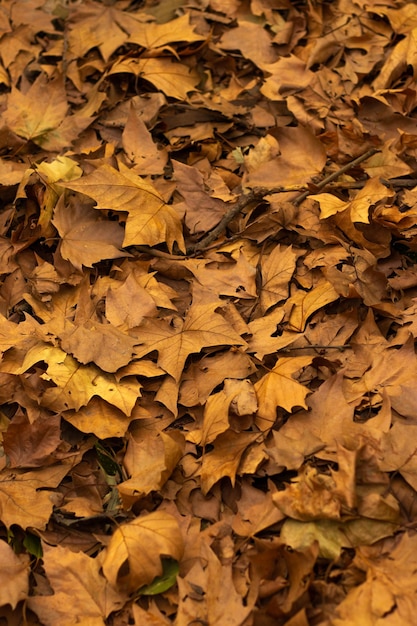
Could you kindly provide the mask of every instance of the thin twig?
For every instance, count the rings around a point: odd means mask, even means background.
[[[266,196],[274,193],[294,191],[294,188],[285,188],[281,187],[273,188],[260,187],[252,189],[248,194],[242,195],[238,201],[232,205],[231,209],[226,213],[216,227],[214,228],[201,240],[187,249],[187,255],[191,255],[204,250],[226,230],[227,226],[235,216],[239,214],[247,205],[254,201],[261,200]],[[342,167],[328,176],[315,186],[317,190],[321,189],[344,173],[351,169],[378,152],[377,148],[373,148]],[[292,202],[296,205],[300,204],[313,191],[307,190],[297,196]]]
[[[226,228],[230,221],[246,207],[250,203],[257,200],[262,200],[265,195],[271,191],[255,189],[240,197],[238,201],[232,205],[231,209],[225,214],[216,227],[211,230],[201,241],[187,249],[187,255],[191,255],[204,249],[218,237]]]
[[[338,177],[372,156],[379,151],[375,148],[372,148],[362,155],[358,157],[352,161],[346,164],[341,168],[329,175],[316,185],[317,190],[320,190],[328,184],[333,181],[337,179]],[[292,202],[297,205],[299,204],[310,195],[311,191],[307,190],[298,196]]]

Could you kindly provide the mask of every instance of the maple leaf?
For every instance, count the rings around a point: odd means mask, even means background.
[[[137,22],[130,32],[129,40],[147,49],[154,49],[167,46],[167,44],[175,42],[185,42],[190,43],[203,40],[204,36],[195,32],[193,27],[190,23],[190,15],[185,14],[164,24],[151,22],[145,23]]]
[[[225,626],[242,626],[252,609],[251,603],[247,604],[235,587],[233,580],[232,568],[230,563],[222,564],[212,549],[205,542],[202,547],[202,555],[201,562],[197,562],[184,577],[178,577],[180,603],[178,609],[177,622],[179,626],[184,626],[194,620],[211,624],[221,624]],[[202,594],[193,593],[193,589],[201,589],[206,591]]]
[[[146,319],[137,329],[138,337],[143,347],[135,347],[135,353],[138,358],[142,357],[154,350],[158,351],[158,364],[178,382],[188,356],[193,353],[198,353],[203,347],[229,345],[245,345],[245,343],[222,316],[214,311],[218,308],[218,303],[192,305],[184,321],[178,318],[174,318],[174,323],[170,324],[164,320],[154,320]]]
[[[175,179],[177,183],[177,189],[186,202],[185,222],[192,233],[209,230],[215,226],[221,219],[227,210],[227,205],[223,199],[215,197],[210,193],[203,175],[196,167],[192,167],[174,159],[172,163],[174,170]]]
[[[118,485],[118,490],[125,508],[130,508],[137,500],[153,491],[160,489],[168,479],[184,452],[184,441],[181,436],[175,438],[165,433],[161,432],[154,440],[149,442],[145,449],[142,442],[136,443],[132,437],[129,441],[128,447],[124,461],[125,469],[130,478]]]
[[[65,420],[82,432],[87,433],[93,433],[100,439],[106,439],[112,437],[123,437],[127,430],[130,420],[123,411],[108,403],[98,396],[94,396],[87,404],[76,411],[71,410],[65,412]]]
[[[214,449],[210,452],[204,454],[201,469],[201,487],[203,494],[207,494],[214,484],[222,478],[228,476],[233,486],[235,484],[236,476],[242,456],[247,448],[258,438],[258,433],[236,433],[229,430],[217,436]]]
[[[313,313],[331,302],[338,299],[339,295],[331,283],[326,280],[323,280],[307,293],[300,290],[295,295],[288,299],[285,306],[291,310],[289,318],[288,328],[293,331],[302,332],[305,328],[308,319]]]
[[[297,255],[292,249],[292,247],[284,248],[278,245],[265,260],[262,260],[262,285],[260,299],[262,312],[264,313],[272,306],[281,300],[288,298],[289,283],[294,272]]]
[[[393,624],[403,624],[414,623],[414,605],[412,601],[415,595],[416,574],[415,559],[416,538],[407,534],[401,534],[392,550],[388,552],[376,553],[370,548],[359,548],[353,564],[362,572],[366,574],[366,581],[350,590],[346,597],[338,607],[333,622],[335,626],[354,626],[355,622],[352,615],[352,610],[359,614],[370,623],[380,622],[389,616],[389,621]]]
[[[276,157],[269,154],[259,160],[256,167],[251,170],[244,176],[244,185],[252,188],[258,186],[275,187],[279,185],[287,185],[303,183],[321,171],[325,164],[326,158],[323,146],[313,134],[307,129],[299,126],[295,128],[283,128],[276,134],[279,144],[279,153]]]
[[[115,211],[126,211],[128,215],[123,246],[140,245],[147,245],[152,246],[166,241],[170,252],[175,241],[181,250],[185,251],[182,232],[179,218],[174,209],[167,204],[152,184],[142,179],[128,170],[121,172],[107,165],[103,165],[90,174],[74,182],[62,184],[63,186],[93,198],[97,204],[97,209],[111,209]]]
[[[149,583],[157,576],[162,574],[161,555],[170,556],[178,561],[182,558],[183,550],[183,540],[177,520],[171,515],[162,511],[156,511],[137,518],[130,522],[119,526],[111,537],[103,562],[103,573],[113,587],[132,592]],[[128,574],[124,573],[126,565],[128,566]]]
[[[154,174],[163,174],[167,163],[168,155],[166,150],[160,149],[154,144],[151,134],[148,130],[144,121],[139,116],[132,104],[130,111],[122,136],[124,150],[128,158],[134,165],[133,169],[141,175]]]
[[[65,331],[60,334],[62,348],[68,353],[70,353],[80,362],[84,364],[93,362],[106,372],[115,372],[122,367],[128,364],[132,359],[133,350],[137,340],[125,334],[110,324],[100,324],[86,321],[85,324],[77,326],[67,323]]]

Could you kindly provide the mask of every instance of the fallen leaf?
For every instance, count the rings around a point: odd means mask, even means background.
[[[119,609],[124,603],[126,597],[113,590],[101,573],[101,559],[89,557],[81,552],[77,553],[61,546],[52,546],[44,545],[43,561],[47,576],[54,592],[52,595],[38,595],[31,598],[28,603],[30,609],[35,612],[46,626],[53,626],[58,623],[67,626],[81,621],[89,626],[104,626],[105,620],[111,612]],[[72,602],[74,597],[79,598],[79,603]]]
[[[179,561],[183,552],[183,541],[180,529],[176,520],[173,516],[162,511],[156,511],[135,519],[118,527],[112,536],[103,561],[103,574],[113,588],[122,589],[127,592],[137,591],[141,586],[151,583],[154,578],[162,574],[161,556],[169,556]]]
[[[144,180],[127,169],[121,172],[107,165],[103,165],[92,173],[82,177],[76,182],[67,183],[63,186],[93,198],[97,204],[97,209],[110,209],[116,211],[128,212],[123,247],[134,245],[154,245],[166,241],[170,251],[176,241],[182,251],[185,251],[179,218],[173,208],[167,204],[151,183]]]
[[[8,604],[15,609],[19,601],[26,599],[29,591],[29,555],[25,554],[18,555],[14,553],[12,547],[4,541],[0,541],[0,548],[1,561],[0,570],[0,606]]]

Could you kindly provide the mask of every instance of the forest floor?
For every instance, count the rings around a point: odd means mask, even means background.
[[[417,357],[417,6],[400,0],[189,0],[137,1],[5,0],[0,7],[0,194],[2,205],[0,216],[0,625],[93,626],[410,626],[417,611]]]

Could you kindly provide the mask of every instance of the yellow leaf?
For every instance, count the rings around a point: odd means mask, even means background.
[[[122,589],[128,592],[133,592],[142,586],[151,582],[157,576],[162,574],[161,556],[170,556],[178,561],[182,558],[183,550],[183,538],[177,520],[171,515],[162,511],[155,511],[118,527],[112,536],[106,552],[103,564],[103,572],[112,587]]]
[[[337,213],[345,210],[349,205],[349,203],[343,201],[336,196],[332,194],[328,193],[321,193],[323,194],[310,195],[310,198],[315,200],[319,203],[320,209],[320,215],[322,219],[326,219],[331,216]]]
[[[140,386],[136,379],[132,380],[128,377],[118,382],[113,374],[107,374],[94,365],[82,365],[69,355],[59,348],[44,343],[36,345],[28,351],[22,364],[13,373],[24,373],[36,363],[43,361],[49,364],[46,373],[41,375],[44,379],[53,381],[57,387],[49,387],[42,396],[42,404],[50,409],[58,412],[70,409],[78,409],[82,406],[87,405],[92,396],[100,396],[109,403],[117,407],[126,415],[130,415],[139,395]]]
[[[296,406],[307,408],[305,401],[306,396],[309,392],[308,388],[295,381],[292,375],[300,369],[311,363],[312,357],[310,356],[289,358],[280,358],[272,371],[261,378],[255,385],[259,405],[257,414],[261,418],[261,421],[266,420],[272,426],[276,418],[276,410],[278,406],[290,411]]]
[[[55,495],[47,489],[55,489],[71,468],[71,463],[67,463],[30,471],[16,469],[12,471],[3,470],[0,479],[0,518],[4,525],[8,527],[17,524],[23,528],[32,527],[44,529],[49,520],[54,505],[57,501]]]
[[[171,474],[183,454],[185,441],[183,435],[177,431],[173,431],[172,435],[163,432],[148,441],[145,447],[142,442],[136,442],[132,437],[129,441],[124,463],[126,472],[131,477],[117,486],[125,509],[129,508],[142,497],[152,492],[161,489]]]
[[[107,165],[103,165],[92,173],[74,182],[65,183],[65,187],[86,195],[94,199],[97,204],[97,209],[110,209],[116,211],[124,211],[128,213],[125,235],[123,246],[140,245],[147,245],[151,246],[166,242],[171,252],[175,241],[181,250],[185,251],[183,238],[179,216],[171,206],[167,205],[157,190],[148,182],[126,169],[123,173]]]
[[[187,100],[187,94],[192,91],[196,91],[200,79],[196,71],[176,61],[166,58],[127,58],[116,62],[109,71],[109,75],[124,73],[131,73],[148,81],[167,96],[182,100]]]
[[[84,364],[93,362],[99,367],[106,372],[115,372],[122,367],[129,364],[132,359],[134,346],[138,341],[109,324],[96,323],[87,320],[83,325],[77,325],[66,322],[66,330],[60,335],[61,341],[61,346],[66,352],[70,353],[80,362]]]
[[[287,304],[293,307],[290,313],[288,327],[290,331],[303,332],[305,328],[308,318],[316,311],[328,304],[338,299],[339,295],[330,282],[324,280],[315,287],[306,293],[300,290],[288,300]]]
[[[131,30],[130,34],[129,41],[137,44],[147,49],[153,49],[162,47],[170,43],[184,41],[190,43],[203,40],[206,38],[195,32],[193,27],[190,23],[190,15],[186,13],[182,16],[162,24],[154,23],[145,23],[137,22],[137,25]]]

